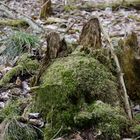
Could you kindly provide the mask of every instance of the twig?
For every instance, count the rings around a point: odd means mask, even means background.
[[[129,96],[128,96],[124,80],[122,71],[120,65],[117,55],[115,53],[113,45],[110,38],[106,32],[105,31],[102,25],[100,23],[100,25],[102,32],[104,35],[109,44],[109,48],[116,64],[118,74],[120,83],[122,87],[123,92],[124,96],[123,94],[124,98],[124,102],[126,111],[130,120],[132,120],[132,116],[131,109],[129,101]]]
[[[75,25],[76,21],[76,20],[66,29],[65,34],[69,32],[69,30],[71,30],[74,25]]]
[[[63,128],[63,126],[61,126],[57,133],[50,139],[52,140],[60,133]]]

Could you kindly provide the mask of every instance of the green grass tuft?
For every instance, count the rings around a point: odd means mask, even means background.
[[[2,55],[6,55],[9,60],[12,59],[13,59],[17,56],[21,55],[23,53],[27,52],[31,52],[32,48],[38,47],[39,46],[39,42],[38,38],[32,35],[25,32],[16,31],[15,33],[14,33],[10,36],[8,38],[4,43],[4,44],[6,47],[6,48],[2,53]]]

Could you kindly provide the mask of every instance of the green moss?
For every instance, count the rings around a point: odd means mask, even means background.
[[[111,139],[116,140],[121,139],[121,134],[123,134],[123,129],[124,131],[127,126],[128,128],[128,122],[130,123],[127,119],[124,112],[123,111],[120,107],[113,107],[110,105],[106,104],[102,102],[97,102],[99,101],[96,102],[87,108],[88,112],[91,112],[92,116],[92,122],[91,122],[96,129],[101,131],[102,135],[100,136],[104,139],[108,139],[111,138]]]
[[[134,125],[131,129],[132,131],[134,136],[140,136],[140,124],[136,124],[138,125]]]
[[[116,102],[116,99],[118,99],[117,89],[117,85],[115,79],[109,71],[101,64],[98,61],[91,57],[78,55],[74,55],[64,58],[57,59],[46,71],[42,77],[42,83],[41,87],[45,87],[48,85],[54,85],[65,86],[65,90],[69,92],[70,93],[65,94],[67,96],[84,96],[88,95],[90,97],[95,100],[99,99],[105,102],[111,103],[112,105],[112,101]],[[110,97],[110,93],[111,94],[113,98]],[[62,95],[64,95],[64,94],[63,92]],[[89,101],[90,103],[90,98]]]
[[[17,66],[13,67],[10,71],[8,71],[0,81],[0,86],[2,86],[10,82],[10,81],[13,77],[14,76],[18,76],[16,75],[27,73],[31,74],[36,73],[34,72],[38,69],[39,65],[38,61],[37,60],[33,60],[28,56],[29,55],[25,53],[25,54],[22,55],[18,62]]]
[[[109,139],[116,140],[121,139],[121,135],[126,126],[127,128],[128,126],[128,121],[123,111],[123,110],[120,109],[120,107],[113,107],[100,101],[98,101],[94,103],[86,108],[86,110],[80,112],[75,116],[74,120],[78,127],[83,128],[86,126],[89,127],[90,125],[90,127],[94,126],[95,130],[96,131],[100,131],[101,133],[100,140],[103,139]]]
[[[45,140],[48,140],[56,134],[59,136],[67,131],[71,131],[77,127],[74,121],[74,117],[82,110],[86,108],[96,100],[101,100],[106,103],[111,103],[109,104],[115,105],[119,100],[117,91],[117,87],[116,80],[108,70],[100,62],[96,60],[92,57],[77,55],[72,55],[67,57],[58,59],[53,62],[46,71],[41,78],[41,83],[40,88],[35,92],[37,92],[34,106],[35,110],[41,112],[44,118],[50,126],[46,128],[45,135]]]

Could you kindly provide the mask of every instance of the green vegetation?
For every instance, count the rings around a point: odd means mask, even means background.
[[[24,124],[20,122],[19,122],[14,118],[12,119],[8,122],[7,123],[7,128],[5,130],[5,134],[4,136],[5,140],[38,140],[38,136],[35,129],[30,125],[28,124]]]
[[[65,11],[67,12],[77,9],[77,7],[73,5],[65,5],[64,8]]]
[[[20,113],[19,103],[16,99],[14,102],[14,100],[8,104],[4,109],[0,110],[0,122],[4,121],[5,117],[6,119],[10,119],[17,116],[18,115],[20,115],[21,111]]]
[[[17,100],[13,100],[2,110],[0,110],[0,123],[4,124],[4,126],[2,130],[3,134],[4,140],[38,140],[38,131],[37,133],[38,129],[37,131],[33,126],[29,124],[25,124],[21,122],[18,121],[19,115],[20,117],[23,111],[22,105],[24,102],[24,100],[16,99]]]
[[[116,140],[121,139],[121,135],[126,127],[128,127],[128,121],[123,111],[120,107],[113,107],[110,105],[104,103],[100,101],[96,101],[96,102],[88,106],[87,109],[80,112],[79,113],[75,118],[75,122],[78,126],[79,124],[81,128],[82,128],[86,126],[93,126],[95,127],[95,131],[99,131],[100,129],[101,134],[100,139],[109,139]]]
[[[97,118],[95,116],[102,112],[108,116],[108,119],[106,116],[106,120],[101,121],[103,125],[109,123],[114,123],[113,129],[108,126],[106,131],[114,131],[113,133],[119,132],[120,123],[119,118],[121,122],[121,115],[119,116],[119,112],[109,105],[105,105],[105,111],[103,111],[100,106],[99,111],[95,109],[95,115],[87,113],[87,120],[83,122],[81,120],[78,125],[75,117],[77,117],[82,110],[88,110],[96,100],[100,100],[106,103],[108,103],[114,106],[119,102],[116,80],[113,76],[100,62],[89,56],[76,55],[72,55],[65,58],[61,58],[56,60],[46,71],[43,75],[41,79],[41,83],[40,87],[37,91],[34,108],[37,111],[41,112],[44,118],[49,124],[45,130],[45,140],[49,140],[57,134],[57,136],[62,135],[63,133],[72,131],[80,126],[86,127],[86,122],[95,117],[94,123]],[[114,109],[113,115],[115,114],[117,118],[111,117],[107,115],[110,115]],[[107,135],[110,135],[111,132],[108,132]],[[98,124],[99,128],[101,124]],[[126,118],[122,116],[123,119]]]
[[[9,60],[13,59],[17,56],[19,56],[23,53],[27,52],[31,52],[32,48],[37,47],[39,46],[39,42],[38,38],[25,32],[21,32],[17,31],[16,32],[9,36],[7,40],[6,40],[4,44],[6,47],[6,48],[2,53],[2,55],[6,55],[8,59]]]
[[[8,71],[0,81],[0,86],[2,86],[8,83],[13,77],[14,76],[16,76],[20,74],[24,74],[26,73],[31,74],[35,73],[35,71],[39,68],[39,64],[37,60],[33,60],[29,57],[31,56],[29,55],[26,53],[22,55],[19,59],[17,63],[18,63],[17,66],[13,67],[10,71]]]

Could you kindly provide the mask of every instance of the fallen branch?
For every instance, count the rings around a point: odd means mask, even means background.
[[[121,85],[123,92],[124,96],[123,94],[124,98],[124,102],[126,111],[130,120],[132,120],[132,114],[130,105],[129,100],[129,99],[126,88],[124,80],[122,71],[120,65],[117,55],[115,53],[113,45],[110,38],[106,32],[105,31],[102,25],[100,23],[101,30],[105,37],[108,42],[109,46],[109,48],[116,64],[118,74],[119,78],[119,81]]]
[[[5,4],[1,2],[0,3],[0,10],[1,10],[5,12],[9,15],[10,15],[10,17],[14,18],[16,17],[12,15],[16,14],[21,16],[17,19],[25,20],[23,21],[27,22],[36,33],[41,33],[45,32],[44,28],[42,27],[34,21],[29,17],[26,15],[20,12],[16,11],[16,10],[11,8]]]
[[[28,26],[27,22],[23,21],[25,20],[13,19],[0,19],[0,25],[4,26],[8,26],[19,27],[20,26],[21,27]]]

